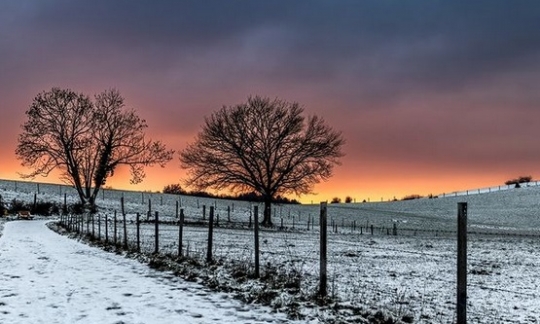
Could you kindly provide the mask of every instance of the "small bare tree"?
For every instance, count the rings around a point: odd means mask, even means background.
[[[324,120],[316,116],[302,117],[303,110],[298,103],[291,103],[276,99],[272,100],[256,96],[248,98],[248,102],[231,107],[224,107],[206,119],[202,130],[197,136],[196,140],[180,153],[181,165],[188,170],[187,184],[203,190],[209,188],[220,190],[227,189],[238,192],[249,192],[254,190],[263,196],[265,205],[263,225],[272,226],[270,204],[276,195],[293,193],[299,195],[312,192],[314,184],[331,177],[334,164],[339,164],[339,158],[343,156],[341,149],[344,143],[343,135],[325,124]]]
[[[173,158],[174,151],[166,149],[162,142],[145,140],[144,130],[148,127],[145,120],[139,118],[134,110],[126,109],[123,98],[117,90],[108,90],[96,96],[93,103],[87,95],[66,89],[54,88],[36,96],[26,114],[28,118],[22,127],[24,131],[20,134],[16,153],[23,165],[32,169],[32,172],[22,176],[32,178],[38,175],[48,176],[52,170],[59,169],[64,181],[74,186],[78,193],[82,203],[94,207],[96,198],[100,189],[118,166],[125,165],[130,167],[132,177],[131,183],[140,183],[144,177],[144,167],[157,164],[162,166]]]

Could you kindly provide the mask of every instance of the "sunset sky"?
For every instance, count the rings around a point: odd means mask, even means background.
[[[224,105],[231,106],[245,101],[249,95],[261,95],[300,103],[308,114],[320,115],[346,138],[345,155],[330,181],[315,186],[316,195],[301,196],[303,202],[317,201],[350,195],[358,201],[397,198],[410,194],[426,195],[502,184],[505,180],[522,175],[540,176],[540,3],[536,1],[379,1],[244,1],[34,0],[1,0],[0,8],[0,179],[20,179],[18,172],[25,172],[14,153],[26,110],[36,94],[54,87],[68,88],[92,95],[114,86],[148,123],[148,137],[163,140],[170,148],[181,150],[195,137],[205,117]],[[181,181],[185,175],[177,156],[164,168],[148,168],[146,181],[136,186],[129,185],[127,170],[120,170],[107,184],[115,188],[160,191],[164,185]],[[58,182],[54,175],[34,181]]]

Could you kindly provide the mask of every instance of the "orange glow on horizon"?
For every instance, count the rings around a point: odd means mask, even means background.
[[[354,172],[343,167],[338,166],[335,171],[335,175],[328,181],[317,184],[314,188],[315,193],[298,197],[290,194],[289,198],[296,199],[305,204],[316,203],[323,201],[329,201],[334,197],[339,197],[343,202],[348,195],[356,202],[368,201],[373,202],[387,201],[395,198],[399,200],[407,195],[416,194],[423,196],[434,195],[503,185],[505,181],[519,175],[497,174],[477,174],[458,172],[454,174],[447,173],[429,174],[412,173],[404,174],[395,171],[389,171],[385,174]],[[164,168],[156,167],[146,168],[146,177],[142,183],[135,185],[129,184],[129,168],[119,168],[104,186],[116,189],[135,191],[150,191],[155,192],[162,191],[166,184],[181,183],[185,172],[180,168],[178,160],[174,159]],[[52,174],[48,177],[37,177],[32,180],[22,179],[18,173],[25,170],[15,161],[9,164],[3,164],[0,173],[0,179],[64,184],[59,180],[58,174]],[[370,170],[369,166],[364,169]]]

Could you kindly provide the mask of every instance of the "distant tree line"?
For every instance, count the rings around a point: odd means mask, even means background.
[[[256,202],[264,202],[264,197],[256,192],[245,193],[241,193],[236,195],[216,194],[209,193],[204,191],[198,191],[196,190],[190,191],[183,189],[180,184],[169,184],[164,187],[163,193],[170,194],[182,195],[203,197],[208,198],[213,198],[234,200],[238,200]],[[300,202],[295,199],[291,199],[278,195],[273,198],[272,202],[276,203],[285,204],[300,204]]]

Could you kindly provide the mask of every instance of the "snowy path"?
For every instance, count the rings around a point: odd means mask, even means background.
[[[85,245],[54,233],[46,227],[45,221],[16,221],[6,223],[0,242],[0,323],[198,323],[288,323],[284,315],[271,313],[271,309],[245,305],[225,294],[210,292],[199,284],[187,282],[164,273],[155,271],[135,261]]]

